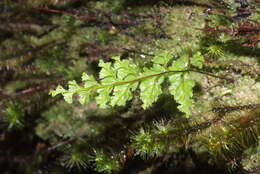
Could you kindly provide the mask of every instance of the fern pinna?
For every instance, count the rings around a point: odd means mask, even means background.
[[[197,72],[201,72],[191,68],[191,67],[201,69],[204,61],[203,56],[199,52],[190,57],[185,55],[176,60],[172,61],[172,55],[166,52],[154,57],[152,61],[153,65],[150,67],[141,68],[130,60],[121,60],[120,57],[112,57],[115,63],[100,61],[99,64],[101,70],[99,74],[99,81],[83,72],[82,79],[84,85],[83,87],[79,86],[75,81],[69,81],[67,90],[60,86],[50,92],[53,97],[61,93],[67,103],[72,103],[73,94],[79,94],[79,103],[84,104],[89,102],[91,98],[94,98],[101,108],[105,108],[109,106],[124,106],[127,102],[133,98],[133,92],[139,89],[140,93],[140,98],[143,102],[142,107],[145,109],[152,105],[158,98],[160,94],[162,94],[162,85],[165,81],[169,81],[169,91],[179,105],[178,109],[183,112],[188,116],[190,115],[190,109],[189,109],[193,102],[192,98],[193,94],[192,90],[195,85],[195,81],[191,78],[190,73]]]

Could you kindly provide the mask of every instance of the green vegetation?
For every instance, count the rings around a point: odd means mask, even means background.
[[[97,103],[99,104],[101,108],[106,108],[108,103],[112,106],[124,106],[127,102],[133,98],[133,93],[139,86],[140,90],[140,97],[143,103],[142,106],[145,109],[152,105],[162,93],[161,85],[168,76],[170,85],[169,90],[179,104],[180,102],[179,110],[189,115],[190,111],[189,107],[193,104],[191,97],[193,96],[192,89],[196,83],[189,77],[189,72],[195,72],[204,73],[191,69],[187,69],[191,66],[197,66],[202,69],[203,63],[203,58],[200,53],[196,53],[189,61],[189,56],[184,56],[173,62],[171,66],[167,66],[173,57],[167,52],[157,56],[152,61],[154,64],[149,68],[144,67],[142,71],[134,64],[128,60],[122,60],[118,57],[112,57],[115,62],[113,66],[109,63],[100,62],[98,66],[102,68],[98,77],[101,79],[101,84],[96,81],[93,76],[89,76],[84,73],[82,76],[82,81],[84,81],[84,88],[77,85],[75,81],[69,81],[69,90],[66,90],[59,85],[56,90],[51,92],[52,96],[56,96],[58,94],[62,94],[68,103],[72,103],[73,94],[78,94],[80,103],[85,104],[90,101],[90,97],[95,91],[99,94],[96,98]]]
[[[0,21],[0,96],[1,130],[0,139],[1,147],[0,170],[4,173],[40,173],[44,174],[83,173],[135,173],[140,174],[171,173],[218,173],[236,174],[245,173],[254,174],[259,173],[260,119],[260,66],[259,62],[260,44],[260,3],[256,0],[211,0],[203,1],[199,0],[185,1],[171,0],[137,1],[115,0],[93,1],[71,0],[17,1],[5,0],[0,3]]]

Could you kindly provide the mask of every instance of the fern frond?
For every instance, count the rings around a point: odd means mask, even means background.
[[[161,84],[168,80],[171,84],[169,88],[170,93],[174,96],[175,100],[180,104],[179,109],[188,115],[190,114],[190,109],[189,109],[193,102],[192,98],[193,94],[192,89],[196,83],[190,77],[191,70],[189,70],[190,64],[201,69],[203,65],[203,57],[199,52],[190,58],[184,55],[170,65],[167,64],[172,60],[172,56],[168,53],[164,53],[154,57],[153,62],[154,63],[152,67],[148,67],[140,68],[130,60],[122,60],[118,57],[113,57],[115,64],[110,62],[106,63],[101,60],[99,64],[101,68],[99,75],[99,82],[92,76],[83,73],[82,80],[84,83],[84,87],[79,86],[75,81],[68,81],[68,91],[59,85],[57,89],[50,92],[53,97],[61,93],[68,103],[72,103],[72,98],[74,94],[78,94],[81,98],[79,100],[81,104],[87,103],[95,96],[96,101],[101,108],[106,108],[109,106],[124,106],[127,101],[131,100],[133,96],[133,92],[139,88],[140,92],[140,98],[143,102],[142,107],[145,109],[149,107],[158,100],[158,98],[162,93],[162,89]]]

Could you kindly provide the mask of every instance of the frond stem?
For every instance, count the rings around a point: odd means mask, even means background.
[[[185,70],[172,70],[161,72],[162,73],[153,74],[141,77],[133,80],[119,81],[113,83],[107,84],[101,84],[89,87],[90,88],[82,88],[77,91],[83,91],[96,90],[102,88],[106,88],[118,86],[126,84],[131,84],[142,81],[146,79],[153,78],[151,77],[156,77],[171,73],[181,73],[190,72],[194,72],[198,73],[203,74],[217,78],[229,81],[233,81],[232,79],[215,75],[210,73],[194,69],[189,69]]]

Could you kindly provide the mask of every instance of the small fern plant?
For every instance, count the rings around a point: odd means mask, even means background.
[[[112,58],[115,62],[105,62],[101,60],[99,63],[101,70],[99,74],[99,78],[97,81],[92,75],[88,75],[84,72],[82,76],[83,86],[78,85],[75,80],[68,82],[68,89],[64,89],[61,85],[49,93],[53,96],[60,94],[64,96],[65,101],[72,103],[73,99],[73,95],[78,95],[80,104],[86,104],[93,98],[101,108],[106,108],[112,106],[123,106],[133,98],[133,94],[135,91],[139,91],[141,102],[142,100],[142,107],[145,109],[149,107],[158,100],[159,96],[163,93],[162,84],[168,80],[168,89],[170,93],[179,104],[178,109],[189,117],[190,113],[190,108],[193,103],[193,87],[195,86],[195,82],[191,77],[190,73],[199,72],[198,69],[202,69],[204,60],[200,52],[198,52],[191,57],[186,55],[180,56],[178,60],[173,60],[173,56],[168,52],[164,52],[152,58],[152,66],[148,67],[141,67],[139,66],[131,60],[122,60],[117,56]]]

